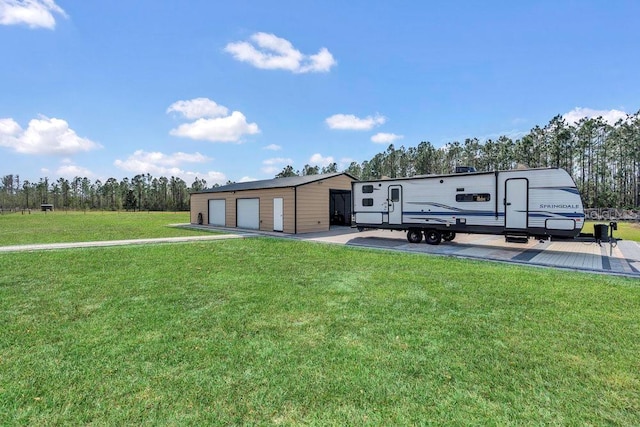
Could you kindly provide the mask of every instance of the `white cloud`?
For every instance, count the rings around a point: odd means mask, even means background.
[[[66,18],[67,16],[64,10],[57,5],[54,0],[0,0],[0,24],[5,25],[17,25],[24,24],[31,28],[39,28],[54,29],[56,24],[54,13]]]
[[[313,72],[328,72],[332,66],[336,65],[337,63],[330,52],[326,48],[322,48],[317,54],[309,56],[309,60],[308,64],[304,65],[300,68],[300,73]]]
[[[577,107],[562,116],[569,124],[575,124],[584,118],[593,118],[602,117],[605,122],[613,126],[620,119],[624,120],[628,117],[626,112],[614,109],[608,110],[596,110],[588,108]]]
[[[246,177],[242,177],[238,182],[242,183],[243,182],[248,182],[255,181],[258,179],[256,178],[245,176]]]
[[[283,148],[279,145],[275,144],[270,144],[270,145],[263,147],[263,149],[273,151],[278,151],[282,149]]]
[[[324,158],[321,154],[317,153],[313,154],[309,160],[309,164],[312,165],[327,166],[334,162],[334,158],[330,156]]]
[[[304,55],[287,40],[268,33],[260,32],[251,35],[251,42],[245,41],[229,43],[224,50],[232,55],[236,60],[248,63],[260,69],[281,69],[291,71],[295,73],[322,72],[327,72],[337,63],[330,52],[325,48],[321,48],[315,55]]]
[[[377,133],[371,137],[371,141],[378,144],[390,144],[396,141],[397,140],[404,138],[404,136],[403,135],[399,135],[392,133]]]
[[[57,176],[69,179],[72,179],[76,177],[81,177],[94,178],[95,174],[88,169],[74,164],[66,164],[57,169],[56,174]]]
[[[170,135],[190,138],[196,140],[205,140],[213,142],[240,142],[243,135],[250,135],[260,133],[257,123],[248,123],[245,116],[240,111],[234,111],[228,116],[228,109],[206,98],[197,98],[189,101],[178,101],[167,108],[167,113],[178,112],[186,118],[195,121],[183,124],[170,131]]]
[[[193,154],[179,152],[168,155],[160,152],[147,152],[143,150],[136,150],[126,161],[116,160],[115,165],[122,168],[133,172],[138,171],[143,171],[147,167],[157,166],[167,168],[176,167],[185,163],[203,163],[213,160],[197,152]]]
[[[181,167],[185,164],[198,163],[205,163],[213,159],[196,152],[192,154],[180,152],[170,154],[166,154],[159,152],[147,152],[143,150],[137,150],[125,160],[117,159],[114,163],[115,166],[130,173],[139,174],[144,174],[148,173],[154,176],[163,176],[167,177],[174,176],[179,177],[189,184],[197,178],[205,179],[209,185],[226,183],[227,179],[223,173],[215,171],[209,171],[205,173],[186,170]]]
[[[183,177],[187,183],[188,184],[192,183],[197,178],[204,179],[207,183],[207,188],[215,184],[222,185],[227,183],[228,179],[224,173],[215,171],[210,171],[203,175],[203,174],[192,172],[187,172],[186,178]]]
[[[275,158],[267,159],[263,161],[263,164],[267,165],[288,164],[292,164],[293,160],[290,158],[283,158],[279,157],[281,158]]]
[[[188,119],[211,118],[223,117],[228,115],[228,108],[217,104],[217,103],[207,98],[195,98],[195,99],[183,101],[184,100],[178,101],[173,104],[167,109],[166,113],[176,112]]]
[[[294,163],[293,159],[289,158],[284,158],[281,157],[277,158],[272,158],[264,160],[263,163],[264,167],[260,169],[266,174],[274,174],[280,172],[284,166],[288,165],[292,165]]]
[[[38,119],[31,119],[26,130],[22,129],[19,124],[10,118],[0,119],[0,146],[8,147],[19,153],[28,154],[61,155],[70,155],[102,148],[100,144],[85,138],[79,137],[64,119],[48,118],[43,116]]]
[[[386,122],[386,118],[378,114],[374,116],[367,116],[365,119],[359,118],[354,115],[337,114],[329,117],[325,120],[326,124],[332,129],[347,130],[370,130],[375,127],[383,124]]]

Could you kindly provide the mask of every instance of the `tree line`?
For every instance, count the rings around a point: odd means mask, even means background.
[[[640,111],[612,125],[601,118],[585,118],[574,124],[569,124],[559,114],[543,127],[537,126],[521,138],[514,140],[507,136],[481,142],[476,138],[450,142],[439,148],[424,140],[414,147],[396,147],[392,144],[384,151],[361,163],[353,162],[343,171],[363,180],[384,178],[409,177],[418,175],[451,173],[458,166],[470,166],[479,171],[509,170],[521,167],[560,167],[570,173],[577,184],[586,208],[606,208],[632,209],[640,207]],[[76,177],[70,180],[63,178],[52,181],[45,177],[36,182],[21,181],[19,175],[4,175],[0,182],[0,209],[34,209],[45,203],[51,203],[57,208],[73,209],[130,210],[189,210],[189,193],[207,188],[206,180],[196,178],[190,187],[181,177],[153,177],[149,174],[140,174],[132,178],[99,180],[92,181],[85,177]],[[338,172],[338,164],[332,163],[326,166],[306,165],[300,172],[288,164],[276,177],[317,174]]]
[[[344,171],[362,180],[416,176],[417,175],[453,173],[456,166],[472,166],[478,171],[510,170],[521,167],[532,168],[556,167],[565,169],[573,177],[582,196],[585,208],[609,208],[632,209],[640,207],[640,111],[612,125],[607,123],[603,118],[585,118],[574,124],[569,124],[559,115],[555,117],[544,127],[537,126],[521,138],[514,140],[506,136],[481,142],[476,138],[467,139],[463,142],[455,141],[436,149],[430,142],[420,142],[417,146],[408,148],[391,145],[384,151],[361,163],[353,162]],[[333,163],[321,169],[316,166],[305,165],[302,171],[296,171],[290,166],[285,167],[276,177],[337,172],[337,165]]]
[[[99,180],[92,181],[86,177],[76,177],[70,180],[63,178],[52,181],[45,177],[36,182],[25,180],[21,181],[19,175],[4,175],[0,182],[0,210],[28,209],[39,209],[42,204],[53,204],[55,208],[82,210],[90,209],[109,210],[155,210],[160,211],[171,210],[180,211],[189,209],[189,193],[206,189],[206,180],[196,178],[189,188],[185,181],[178,177],[153,177],[149,174],[139,174],[130,179],[126,177],[120,181],[112,177],[103,182]]]

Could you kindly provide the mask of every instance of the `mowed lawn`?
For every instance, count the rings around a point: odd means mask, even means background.
[[[280,239],[256,238],[241,240],[0,254],[0,425],[226,425],[233,424],[390,425],[428,424],[479,425],[640,425],[640,286],[637,279],[362,249]]]
[[[630,240],[640,242],[640,221],[634,221],[632,222],[618,222],[617,225],[618,229],[613,231],[613,236],[617,239]],[[606,221],[589,221],[585,223],[582,231],[585,233],[594,233],[594,224],[604,224],[608,225],[610,223]]]
[[[32,211],[32,214],[8,213],[0,214],[0,246],[18,245],[40,243],[61,243],[85,241],[118,240],[127,239],[186,236],[202,234],[202,231],[183,229],[169,226],[173,224],[182,224],[190,222],[189,212],[153,212],[69,211],[60,211],[48,212]]]

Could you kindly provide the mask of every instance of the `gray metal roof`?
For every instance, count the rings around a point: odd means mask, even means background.
[[[214,193],[235,191],[252,190],[279,188],[296,187],[314,182],[320,181],[335,177],[342,175],[345,175],[356,181],[356,178],[345,172],[340,173],[323,174],[287,177],[265,180],[253,181],[229,184],[224,186],[216,187],[193,193],[191,194],[208,193]]]

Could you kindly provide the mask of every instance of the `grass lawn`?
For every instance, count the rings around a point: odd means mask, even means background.
[[[34,211],[30,214],[10,213],[0,215],[0,246],[40,243],[59,243],[87,241],[115,240],[140,238],[173,237],[202,234],[202,231],[191,230],[169,227],[169,224],[184,223],[190,223],[189,212],[91,212],[58,211],[45,213],[38,211]]]
[[[411,254],[385,252],[280,239],[255,238],[243,240],[0,254],[0,424],[37,425],[157,425],[299,424],[334,425],[462,424],[467,425],[640,425],[640,285],[633,279]]]
[[[640,243],[640,222],[618,222],[618,230],[614,230],[613,235],[616,239],[632,240]],[[596,222],[590,221],[585,223],[583,230],[584,233],[594,233],[594,224],[609,224],[605,221],[598,221]]]

